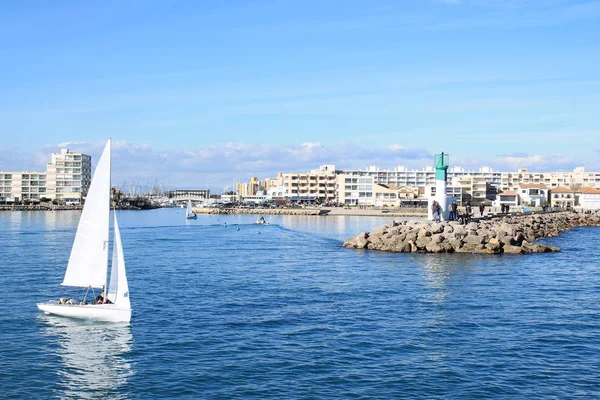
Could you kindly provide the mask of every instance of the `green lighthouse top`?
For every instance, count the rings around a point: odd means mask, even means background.
[[[442,180],[447,181],[447,171],[449,164],[449,155],[442,153],[434,155],[434,163],[436,170],[436,180]]]

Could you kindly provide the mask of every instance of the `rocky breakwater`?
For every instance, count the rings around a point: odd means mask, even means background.
[[[519,254],[560,251],[558,247],[533,242],[537,239],[556,236],[561,232],[581,226],[600,226],[600,217],[597,213],[592,215],[567,212],[558,213],[515,215],[471,222],[465,225],[455,222],[410,221],[394,222],[380,226],[371,232],[364,232],[344,242],[343,246],[349,248],[376,250],[393,252],[428,253],[448,253]]]

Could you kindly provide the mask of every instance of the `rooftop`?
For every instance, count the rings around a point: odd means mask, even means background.
[[[523,189],[548,189],[548,187],[543,184],[520,184],[519,187]]]
[[[574,193],[578,191],[566,187],[561,186],[551,189],[552,193]]]
[[[600,190],[595,188],[590,187],[586,187],[582,189],[581,188],[580,193],[585,194],[600,194]]]

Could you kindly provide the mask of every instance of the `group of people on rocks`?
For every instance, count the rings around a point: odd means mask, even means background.
[[[459,221],[464,224],[465,224],[471,221],[472,211],[472,207],[470,201],[465,202],[465,210],[463,211],[458,208],[458,204],[453,200],[448,206],[448,221]],[[442,210],[440,205],[435,199],[431,205],[433,220],[439,222],[441,219]],[[481,204],[479,208],[482,217],[485,209],[485,205]]]

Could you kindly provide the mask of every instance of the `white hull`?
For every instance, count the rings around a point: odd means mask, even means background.
[[[72,304],[58,304],[55,302],[48,302],[46,303],[37,303],[38,308],[48,314],[80,319],[88,319],[107,322],[129,322],[131,318],[131,309],[125,309],[116,304],[90,304],[86,305]]]

